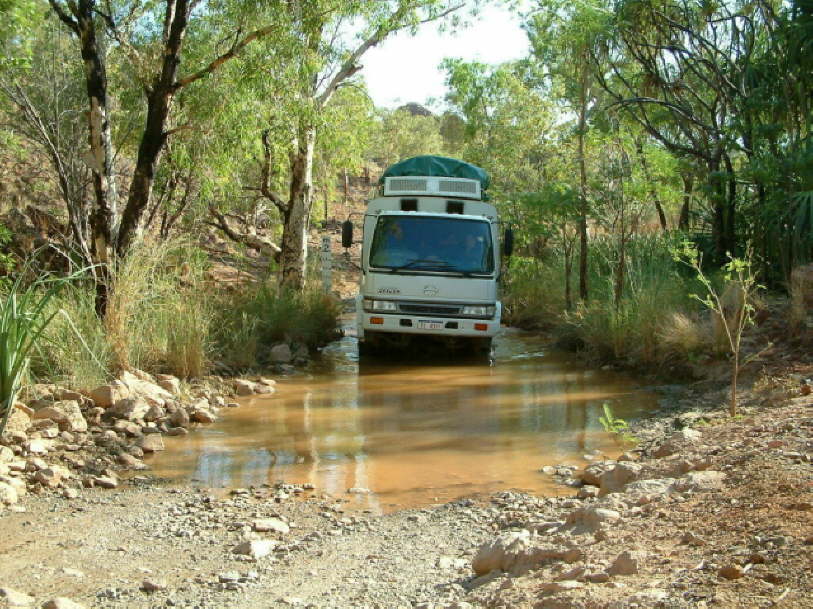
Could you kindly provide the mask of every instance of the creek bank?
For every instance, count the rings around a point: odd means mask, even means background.
[[[125,371],[118,379],[90,391],[80,392],[41,383],[28,389],[32,399],[15,403],[0,444],[0,514],[7,509],[14,510],[22,497],[29,493],[56,492],[73,499],[84,489],[96,487],[111,489],[119,487],[122,472],[150,470],[144,457],[164,450],[163,436],[186,435],[198,426],[215,422],[223,409],[239,407],[233,396],[274,394],[276,381],[263,377],[248,379],[227,379],[211,376],[189,385],[170,375],[150,375],[142,370]]]

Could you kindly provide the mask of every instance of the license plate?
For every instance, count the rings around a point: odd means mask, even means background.
[[[436,330],[445,328],[443,322],[434,321],[428,320],[419,320],[416,326],[420,329]]]

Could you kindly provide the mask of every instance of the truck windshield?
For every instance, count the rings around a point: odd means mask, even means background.
[[[405,269],[417,271],[443,271],[482,274],[491,274],[494,269],[494,258],[490,224],[486,221],[422,216],[383,216],[378,219],[370,250],[370,266],[395,270]]]

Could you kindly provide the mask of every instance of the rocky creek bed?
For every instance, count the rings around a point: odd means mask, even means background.
[[[725,390],[713,384],[665,388],[662,410],[635,425],[640,446],[617,461],[597,460],[583,469],[567,463],[540,472],[574,488],[571,497],[534,497],[510,491],[381,516],[346,510],[347,497],[330,497],[313,488],[282,483],[217,494],[207,489],[168,486],[150,477],[143,455],[161,449],[164,434],[189,433],[222,415],[237,393],[274,392],[272,380],[229,381],[213,378],[198,386],[184,386],[175,379],[132,373],[85,396],[48,385],[16,410],[0,452],[0,607],[183,607],[456,608],[813,607],[811,573],[813,545],[813,398],[799,389],[798,378],[777,378],[743,394],[741,415],[732,419],[724,412]]]

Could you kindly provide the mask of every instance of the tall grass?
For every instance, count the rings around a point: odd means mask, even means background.
[[[240,370],[268,363],[269,348],[275,343],[281,342],[300,343],[312,350],[336,338],[340,306],[335,299],[314,289],[307,290],[303,293],[281,290],[266,282],[242,290],[237,294],[222,294],[217,302],[213,335],[214,349],[218,361],[235,370]]]
[[[172,241],[163,243],[141,243],[113,269],[107,314],[103,321],[96,316],[94,308],[95,290],[91,280],[73,282],[58,294],[54,293],[42,307],[42,314],[53,321],[41,334],[31,355],[31,376],[36,380],[53,382],[78,389],[90,389],[109,380],[123,370],[136,368],[153,373],[169,373],[184,378],[203,376],[218,362],[234,371],[260,368],[267,362],[270,345],[278,341],[300,342],[313,349],[334,338],[339,311],[336,301],[315,291],[298,294],[281,292],[263,283],[246,283],[236,292],[227,291],[207,277],[207,259],[201,251],[185,242]],[[36,294],[42,293],[44,285],[33,287]]]
[[[565,311],[564,272],[561,254],[552,247],[540,261],[524,260],[512,268],[505,301],[509,309],[508,321],[521,327],[548,327],[563,346],[584,351],[595,360],[620,362],[631,367],[669,366],[691,362],[708,347],[707,321],[690,295],[700,289],[695,280],[673,260],[671,250],[675,242],[673,238],[661,235],[641,235],[630,240],[626,254],[626,271],[622,298],[616,303],[614,296],[614,276],[617,244],[609,236],[592,240],[588,263],[590,295],[588,302],[578,304],[573,311]],[[572,278],[575,287],[578,278]]]

